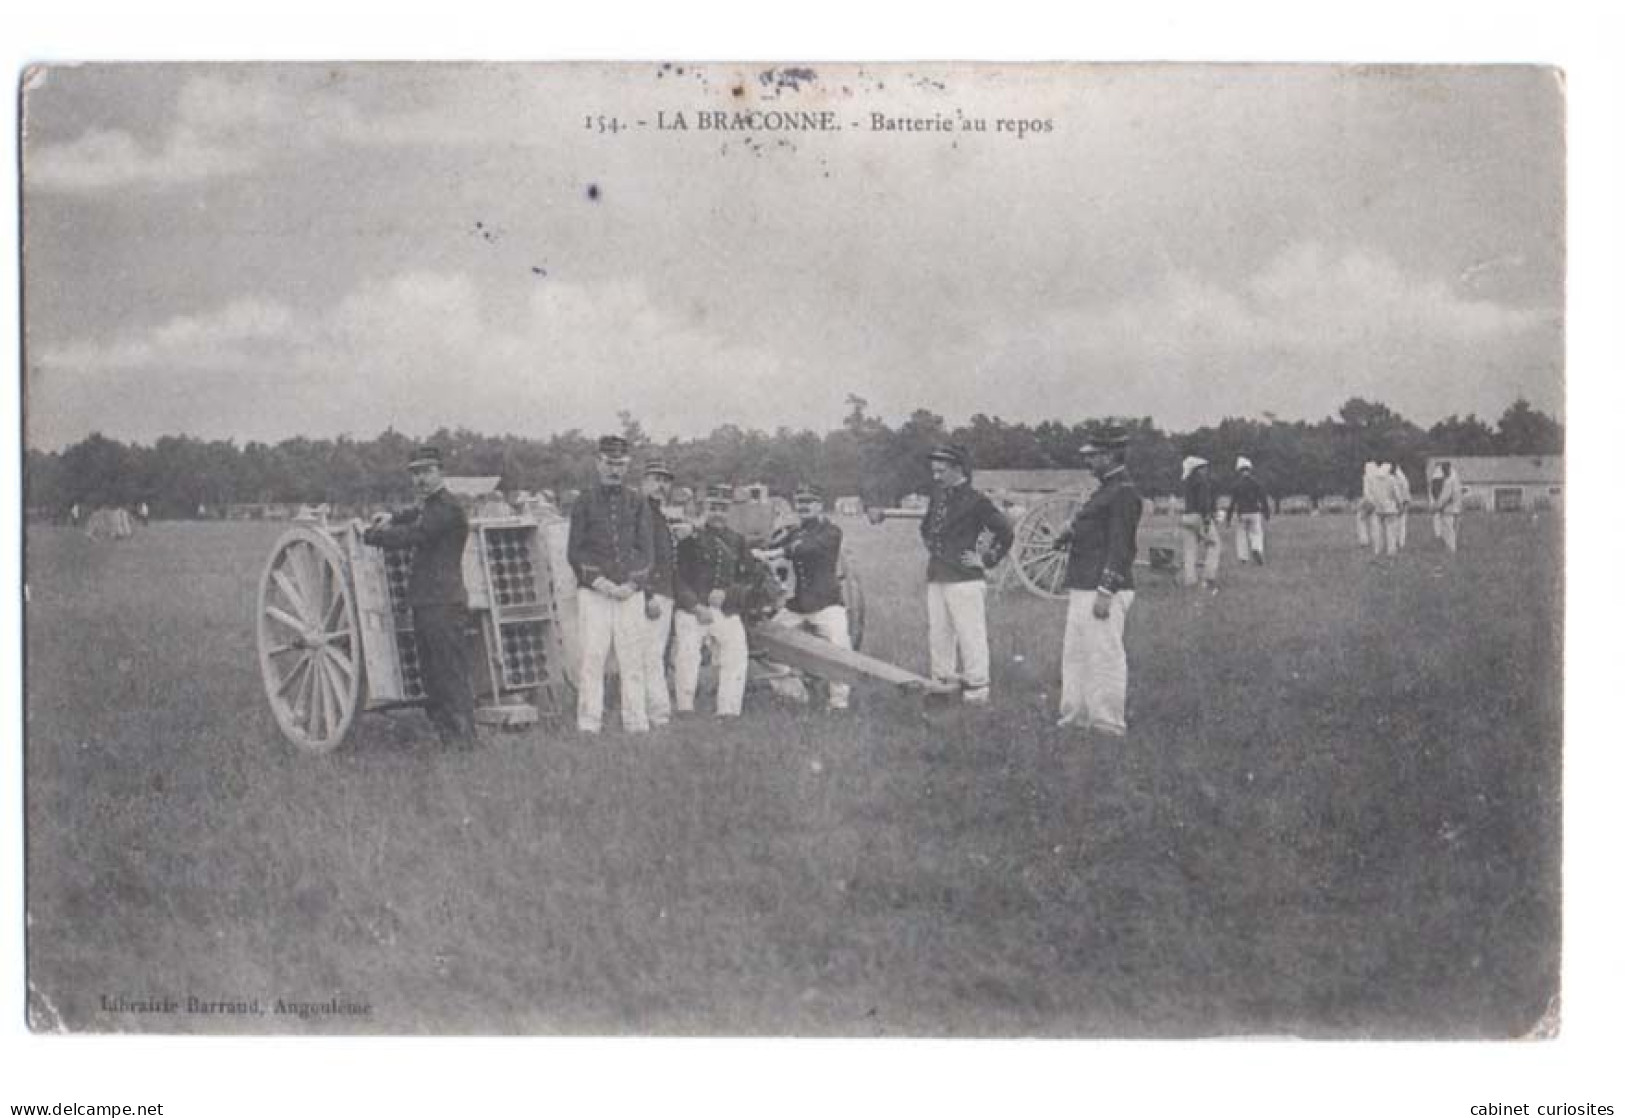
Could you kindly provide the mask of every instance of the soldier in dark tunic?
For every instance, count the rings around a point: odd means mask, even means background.
[[[643,648],[643,671],[646,699],[646,712],[651,726],[666,726],[671,720],[671,701],[666,672],[666,651],[672,629],[675,598],[675,561],[676,539],[663,509],[675,478],[672,470],[663,460],[653,459],[644,466],[643,493],[649,505],[653,551],[650,573],[645,585],[645,642]]]
[[[1013,544],[1013,530],[1008,520],[987,497],[971,486],[972,469],[968,450],[956,445],[937,446],[928,456],[936,486],[919,532],[929,554],[926,576],[931,675],[935,680],[960,684],[965,702],[984,704],[990,700],[990,680],[985,601],[987,571],[997,566]]]
[[[381,514],[363,534],[364,543],[387,549],[410,549],[413,553],[408,593],[428,716],[446,747],[468,748],[477,744],[468,638],[469,616],[461,563],[469,529],[467,515],[445,487],[440,450],[427,446],[415,452],[408,466],[421,504],[392,514]]]
[[[619,435],[600,438],[597,459],[599,484],[580,494],[571,511],[567,559],[578,581],[577,606],[582,660],[578,678],[577,730],[591,735],[601,731],[603,715],[603,676],[609,654],[614,651],[620,676],[621,722],[628,733],[649,731],[643,670],[645,637],[644,588],[653,562],[653,538],[648,503],[641,493],[624,483],[630,459],[629,443]]]
[[[784,608],[773,617],[773,624],[795,628],[806,628],[840,648],[851,650],[849,623],[839,573],[843,532],[824,515],[824,493],[813,486],[802,486],[792,497],[799,522],[778,547],[761,553],[763,558],[789,560],[795,573],[794,593]],[[829,705],[831,710],[845,710],[849,707],[850,685],[832,682],[829,686]]]
[[[1062,678],[1059,725],[1085,728],[1118,738],[1126,734],[1127,661],[1123,639],[1126,617],[1134,599],[1133,565],[1137,548],[1137,527],[1142,514],[1142,500],[1126,469],[1127,433],[1120,427],[1110,426],[1080,449],[1086,463],[1102,482],[1056,541],[1069,549],[1065,580],[1069,601],[1062,656]]]
[[[745,539],[726,525],[732,502],[732,489],[726,485],[711,485],[705,500],[705,525],[681,541],[676,550],[675,679],[675,703],[678,713],[690,713],[694,710],[702,648],[707,640],[715,642],[719,675],[716,712],[719,717],[738,717],[742,710],[749,655],[743,616],[756,602],[760,561],[753,556]]]

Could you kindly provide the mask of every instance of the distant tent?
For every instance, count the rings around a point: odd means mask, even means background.
[[[86,524],[86,534],[93,539],[111,539],[116,540],[130,538],[133,533],[131,518],[128,512],[121,508],[100,508],[92,512]]]

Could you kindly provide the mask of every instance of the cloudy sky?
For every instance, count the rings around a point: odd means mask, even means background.
[[[1473,411],[1492,420],[1518,395],[1562,415],[1563,105],[1560,79],[1532,68],[1133,67],[815,67],[817,76],[788,83],[758,66],[88,67],[41,71],[24,92],[26,426],[30,446],[59,447],[93,431],[145,443],[167,432],[258,440],[455,426],[526,435],[609,427],[626,408],[657,436],[700,434],[720,424],[831,428],[854,391],[892,420],[921,405],[960,423],[978,411],[1023,420],[1145,414],[1176,430],[1234,415],[1321,419],[1351,395],[1382,399],[1419,423]],[[832,110],[841,132],[740,135],[697,130],[700,111]],[[875,114],[986,120],[988,132],[872,132]],[[995,130],[998,119],[1051,120],[1051,131],[1019,138]],[[658,114],[684,114],[688,131],[656,130]],[[603,114],[629,126],[614,134],[585,126]]]

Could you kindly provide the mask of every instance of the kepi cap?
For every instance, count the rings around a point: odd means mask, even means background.
[[[1120,425],[1110,424],[1090,435],[1079,449],[1079,454],[1087,454],[1125,449],[1129,442],[1128,431]]]
[[[731,504],[733,500],[733,489],[729,484],[708,484],[705,496],[705,504],[711,504],[716,503]]]
[[[598,441],[598,453],[603,456],[611,458],[624,458],[629,456],[630,450],[629,443],[622,435],[603,435]]]
[[[796,489],[792,499],[794,503],[800,503],[817,501],[821,503],[824,499],[824,493],[817,487],[810,484],[803,484]]]
[[[442,452],[436,446],[425,445],[414,448],[408,463],[408,469],[416,469],[429,466],[442,467],[443,463]]]
[[[643,472],[645,476],[662,476],[672,481],[675,477],[674,472],[663,459],[652,459],[645,464]]]
[[[938,444],[927,455],[928,460],[943,461],[957,466],[961,469],[968,472],[971,466],[969,450],[960,444]]]

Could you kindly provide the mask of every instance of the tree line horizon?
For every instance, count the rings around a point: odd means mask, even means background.
[[[1187,432],[1164,432],[1150,417],[1013,423],[981,413],[955,428],[929,409],[917,409],[895,427],[869,412],[868,401],[853,393],[839,427],[824,433],[781,427],[771,434],[726,423],[702,437],[656,441],[631,411],[619,412],[619,428],[639,460],[665,459],[683,485],[766,483],[776,494],[812,482],[834,497],[857,496],[867,504],[892,504],[931,485],[925,453],[944,441],[968,448],[975,469],[1081,469],[1078,446],[1110,423],[1130,431],[1130,472],[1147,496],[1180,492],[1180,461],[1190,453],[1209,459],[1222,486],[1232,475],[1236,456],[1246,455],[1272,496],[1356,496],[1366,460],[1393,461],[1419,486],[1427,456],[1559,455],[1564,443],[1564,425],[1519,397],[1492,426],[1474,414],[1449,416],[1424,430],[1380,402],[1352,397],[1332,416],[1316,422],[1231,417]],[[412,492],[405,468],[412,447],[426,442],[442,449],[449,475],[500,476],[503,490],[575,490],[593,483],[597,435],[574,429],[539,438],[442,428],[419,440],[389,428],[372,439],[291,437],[274,444],[165,435],[149,446],[122,443],[96,432],[60,451],[26,450],[23,466],[26,508],[32,513],[58,516],[75,503],[83,508],[148,505],[154,516],[190,516],[231,505],[294,503],[375,506],[408,501]]]

